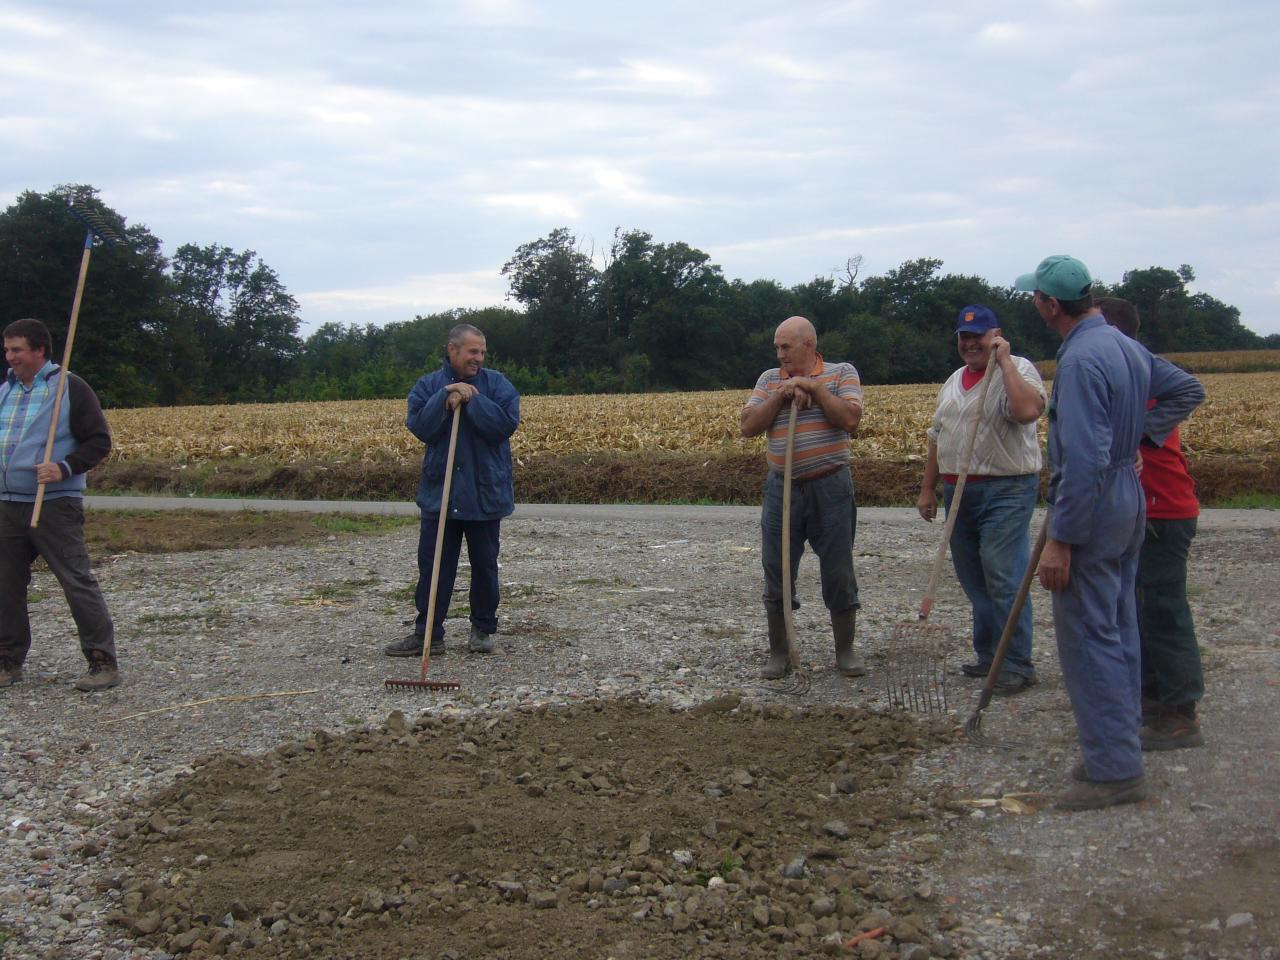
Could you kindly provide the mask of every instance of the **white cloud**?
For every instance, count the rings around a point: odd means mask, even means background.
[[[832,74],[826,69],[813,62],[797,60],[781,54],[768,53],[757,56],[756,61],[763,70],[784,79],[808,83],[822,82],[832,78]]]
[[[562,194],[545,192],[543,193],[519,193],[491,194],[482,198],[483,202],[492,207],[506,208],[533,214],[543,219],[554,221],[577,221],[580,217],[579,209],[573,200]]]
[[[1024,42],[1027,34],[1025,28],[1019,24],[1008,22],[994,22],[985,25],[978,31],[978,39],[984,42],[994,44],[1008,44]]]
[[[51,18],[39,15],[20,8],[0,7],[0,34],[11,33],[23,35],[30,38],[43,39],[55,39],[64,35],[66,29],[65,25]]]
[[[318,326],[325,322],[366,322],[373,313],[381,320],[392,319],[406,320],[417,314],[436,312],[457,307],[478,308],[502,304],[508,287],[498,267],[485,270],[410,275],[395,283],[376,286],[310,291],[296,295],[310,326]]]
[[[413,311],[501,300],[502,285],[485,265],[503,262],[518,245],[566,224],[586,238],[633,227],[713,252],[728,276],[799,282],[857,252],[868,255],[864,275],[921,255],[951,257],[947,267],[1007,280],[1055,249],[1069,249],[1115,273],[1140,265],[1192,263],[1206,291],[1243,309],[1246,322],[1280,332],[1280,293],[1274,290],[1280,102],[1270,45],[1277,21],[1274,5],[1256,0],[1203,9],[1113,4],[1087,15],[1069,3],[1030,9],[926,0],[906,7],[873,0],[723,10],[662,0],[623,9],[569,0],[555,9],[513,0],[431,8],[373,0],[359,8],[333,2],[220,8],[216,17],[56,0],[0,0],[0,181],[14,192],[88,180],[129,220],[150,225],[167,245],[216,242],[258,250],[292,290],[322,291],[303,298],[306,323],[352,311],[377,322]],[[1072,197],[1071,209],[1045,211],[1050,197]],[[1045,51],[1085,49],[1080,63]]]

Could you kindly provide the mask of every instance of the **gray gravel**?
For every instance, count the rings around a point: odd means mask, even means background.
[[[103,919],[121,898],[109,840],[122,812],[214,750],[258,752],[317,728],[339,731],[384,721],[391,710],[465,712],[622,694],[686,707],[730,691],[797,702],[764,690],[755,678],[763,659],[756,512],[738,508],[541,512],[527,509],[505,525],[502,577],[504,596],[497,656],[462,655],[466,620],[450,621],[449,654],[433,662],[432,676],[460,681],[460,693],[429,695],[384,690],[384,677],[414,677],[417,663],[381,657],[380,646],[402,634],[411,613],[416,529],[300,547],[109,558],[98,571],[116,620],[126,684],[97,697],[78,694],[68,684],[82,671],[65,602],[48,572],[37,572],[32,589],[36,639],[23,684],[0,692],[0,935],[4,957],[131,957],[141,954]],[[1193,557],[1192,600],[1207,653],[1206,748],[1149,758],[1155,799],[1137,807],[1089,814],[1009,813],[998,807],[959,807],[929,854],[911,858],[957,919],[953,939],[967,955],[987,957],[1129,955],[1274,957],[1278,921],[1266,884],[1250,884],[1252,864],[1277,859],[1280,736],[1274,722],[1280,638],[1277,513],[1230,511],[1205,515]],[[888,707],[881,686],[893,623],[913,617],[939,531],[905,510],[863,511],[857,547],[864,611],[858,628],[873,672],[861,681],[843,681],[831,670],[828,629],[809,557],[802,566],[798,628],[813,680],[808,700]],[[1013,750],[982,749],[962,741],[920,757],[910,777],[919,790],[950,783],[977,802],[1020,793],[1033,806],[1062,787],[1074,756],[1072,723],[1053,650],[1047,604],[1036,597],[1038,687],[1011,701],[996,701],[984,714],[984,732],[1025,741]],[[947,584],[933,618],[963,637],[967,610],[955,584]],[[292,695],[187,706],[128,720],[131,714],[212,698],[278,693]],[[956,721],[968,716],[977,687],[954,676]],[[1160,938],[1135,935],[1139,916],[1165,923]]]

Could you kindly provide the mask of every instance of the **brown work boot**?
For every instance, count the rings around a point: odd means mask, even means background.
[[[23,676],[22,665],[10,660],[2,660],[0,663],[0,688],[10,686],[15,684],[22,680]]]
[[[1195,702],[1183,705],[1167,706],[1149,718],[1139,731],[1141,746],[1144,751],[1162,751],[1203,746],[1205,741],[1195,711]]]
[[[91,658],[88,672],[74,682],[73,687],[77,690],[84,692],[97,692],[117,686],[120,682],[120,674],[116,660],[112,657],[99,653],[94,653]]]
[[[1055,805],[1059,810],[1078,811],[1099,809],[1115,805],[1138,802],[1147,797],[1145,775],[1115,781],[1097,781],[1087,780],[1075,782],[1058,796]]]

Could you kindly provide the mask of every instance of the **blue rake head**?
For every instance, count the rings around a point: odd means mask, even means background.
[[[111,247],[117,244],[125,245],[125,241],[117,231],[108,223],[100,210],[87,197],[73,197],[68,201],[70,212],[87,228],[86,247],[94,245],[95,241],[104,243]]]

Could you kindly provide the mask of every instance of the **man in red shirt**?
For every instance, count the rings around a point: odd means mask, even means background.
[[[1202,665],[1195,629],[1186,594],[1187,556],[1196,530],[1199,504],[1176,427],[1160,447],[1144,435],[1139,446],[1141,465],[1140,481],[1146,500],[1146,531],[1140,554],[1137,585],[1142,668],[1143,722],[1139,735],[1143,750],[1164,750],[1202,746],[1204,741],[1195,709],[1204,692]],[[1108,323],[1135,340],[1140,321],[1134,304],[1119,298],[1101,297],[1094,299]]]

